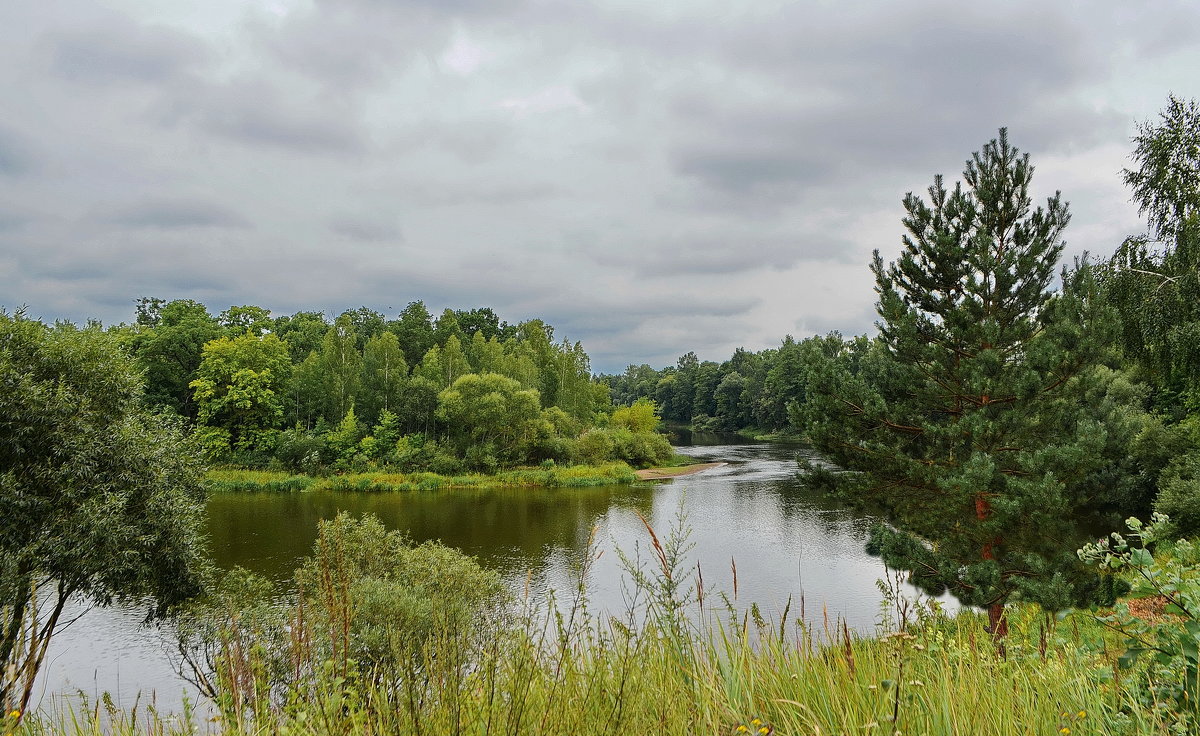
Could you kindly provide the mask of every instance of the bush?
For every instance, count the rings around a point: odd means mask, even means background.
[[[621,459],[635,467],[648,467],[667,463],[673,455],[673,449],[666,437],[656,433],[636,433],[626,430],[610,430],[614,445],[614,454],[617,459]]]
[[[317,433],[297,427],[281,432],[276,443],[275,459],[281,467],[290,471],[316,475],[323,468],[322,455],[325,450],[325,443]]]
[[[1200,535],[1200,452],[1193,452],[1175,461],[1165,469],[1160,477],[1160,492],[1155,505],[1156,511],[1170,517],[1174,531],[1181,536],[1193,536]]]
[[[429,465],[429,469],[434,473],[441,475],[454,475],[460,473],[463,469],[463,464],[462,460],[446,451],[439,450],[433,457]]]
[[[358,521],[344,512],[333,520],[321,522],[313,553],[297,571],[296,578],[312,616],[316,633],[326,634],[317,641],[328,642],[327,658],[352,662],[362,671],[385,677],[397,675],[410,657],[417,655],[425,641],[437,631],[470,632],[485,613],[499,603],[503,589],[499,574],[481,567],[475,559],[433,541],[416,546],[402,532],[388,531],[376,517],[368,515]]]
[[[577,462],[594,465],[599,464],[614,457],[615,446],[610,432],[602,429],[592,429],[580,436],[576,443],[574,457]]]
[[[491,442],[480,445],[472,445],[467,449],[465,463],[470,470],[483,473],[495,473],[499,466],[499,462],[496,456],[495,446]]]

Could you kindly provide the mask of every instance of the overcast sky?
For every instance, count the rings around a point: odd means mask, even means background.
[[[867,264],[874,248],[890,258],[899,250],[903,194],[926,189],[937,172],[956,180],[967,157],[1007,125],[1013,143],[1031,155],[1040,196],[1061,190],[1073,213],[1066,252],[1107,254],[1142,226],[1120,180],[1137,122],[1156,117],[1170,93],[1195,98],[1200,60],[1200,10],[1192,3],[777,2],[770,0],[59,0],[0,3],[0,306],[47,319],[131,321],[137,296],[198,299],[217,312],[233,304],[259,304],[278,314],[368,306],[391,316],[417,298],[434,310],[490,306],[511,323],[538,316],[556,326],[556,336],[584,341],[595,370],[620,371],[629,363],[669,364],[690,349],[706,360],[835,329],[851,335],[873,329],[875,297]]]

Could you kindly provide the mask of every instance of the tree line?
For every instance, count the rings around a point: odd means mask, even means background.
[[[632,407],[614,414],[607,386],[592,378],[589,357],[579,342],[555,341],[553,327],[536,318],[514,325],[501,320],[492,309],[446,310],[434,319],[422,301],[414,301],[392,319],[365,307],[346,311],[331,320],[316,310],[274,317],[269,310],[255,305],[233,306],[215,316],[199,301],[144,298],[137,301],[136,322],[112,329],[144,371],[146,400],[188,420],[210,460],[246,466],[277,466],[308,473],[378,467],[451,473],[544,462],[601,462],[616,458],[638,466],[663,462],[671,456],[668,442],[631,416]]]

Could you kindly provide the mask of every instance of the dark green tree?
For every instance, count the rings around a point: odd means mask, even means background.
[[[387,328],[397,335],[409,366],[416,366],[435,343],[434,331],[432,317],[425,304],[418,300],[408,304],[397,319],[388,323]]]
[[[292,315],[286,315],[275,318],[272,332],[288,343],[292,362],[299,365],[312,351],[320,349],[323,338],[330,326],[320,311],[299,311]]]
[[[1080,286],[1055,296],[1049,290],[1062,248],[1061,234],[1070,216],[1058,193],[1035,210],[1028,192],[1033,168],[1002,132],[967,162],[963,184],[948,191],[937,176],[926,201],[910,193],[905,199],[903,252],[887,266],[876,251],[873,267],[879,296],[879,349],[860,351],[851,364],[848,349],[812,365],[801,417],[817,447],[850,473],[837,474],[863,501],[874,504],[893,525],[873,528],[868,547],[890,566],[910,572],[912,582],[931,593],[952,592],[962,603],[987,609],[993,634],[999,642],[1006,633],[1005,602],[1016,596],[1055,611],[1094,600],[1101,592],[1099,579],[1081,567],[1074,553],[1080,539],[1075,519],[1097,500],[1090,482],[1101,462],[1106,433],[1102,423],[1082,414],[1080,401],[1111,320],[1100,319]],[[815,473],[813,479],[828,479],[835,474]]]
[[[204,344],[225,334],[224,330],[203,304],[189,300],[175,300],[162,305],[160,300],[144,300],[139,303],[139,329],[130,339],[130,348],[145,371],[145,394],[149,401],[189,417],[195,417],[197,410],[192,398],[191,381],[195,379],[201,359],[201,351]],[[140,326],[144,319],[147,326]]]
[[[0,452],[0,709],[25,711],[52,636],[66,624],[61,615],[71,598],[105,606],[116,600],[155,602],[155,614],[198,591],[204,554],[202,473],[197,452],[174,421],[146,411],[139,368],[118,345],[114,335],[64,324],[51,328],[19,315],[0,314]]]
[[[234,305],[222,312],[218,317],[218,322],[227,332],[231,336],[235,337],[248,332],[258,337],[271,330],[275,323],[270,314],[270,310],[254,305]]]
[[[369,339],[365,345],[362,366],[362,376],[357,404],[363,420],[373,425],[384,412],[396,412],[401,403],[401,398],[408,379],[408,368],[397,337],[392,332],[382,332]]]

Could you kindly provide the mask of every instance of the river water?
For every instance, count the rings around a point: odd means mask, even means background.
[[[863,551],[870,520],[800,488],[795,457],[808,451],[799,445],[724,442],[679,448],[699,460],[727,462],[725,466],[649,486],[552,489],[474,489],[459,491],[372,493],[221,494],[209,499],[209,531],[213,556],[220,567],[242,566],[271,578],[285,591],[299,560],[311,550],[318,520],[331,518],[341,511],[376,514],[388,527],[406,530],[415,541],[436,539],[465,551],[502,574],[516,594],[543,597],[553,589],[562,598],[575,590],[589,537],[599,558],[592,564],[586,583],[592,611],[625,612],[629,579],[616,552],[650,563],[649,539],[643,517],[664,540],[681,517],[688,535],[687,578],[693,582],[699,569],[708,601],[718,601],[717,590],[733,599],[736,566],[736,603],[741,609],[755,602],[765,617],[778,617],[791,600],[790,619],[799,616],[802,608],[808,621],[841,618],[858,631],[871,631],[879,619],[881,598],[876,582],[885,575],[881,563]],[[55,640],[38,688],[44,705],[61,696],[109,692],[120,706],[154,702],[161,711],[177,710],[191,690],[172,668],[170,631],[142,626],[142,608],[93,609]]]

